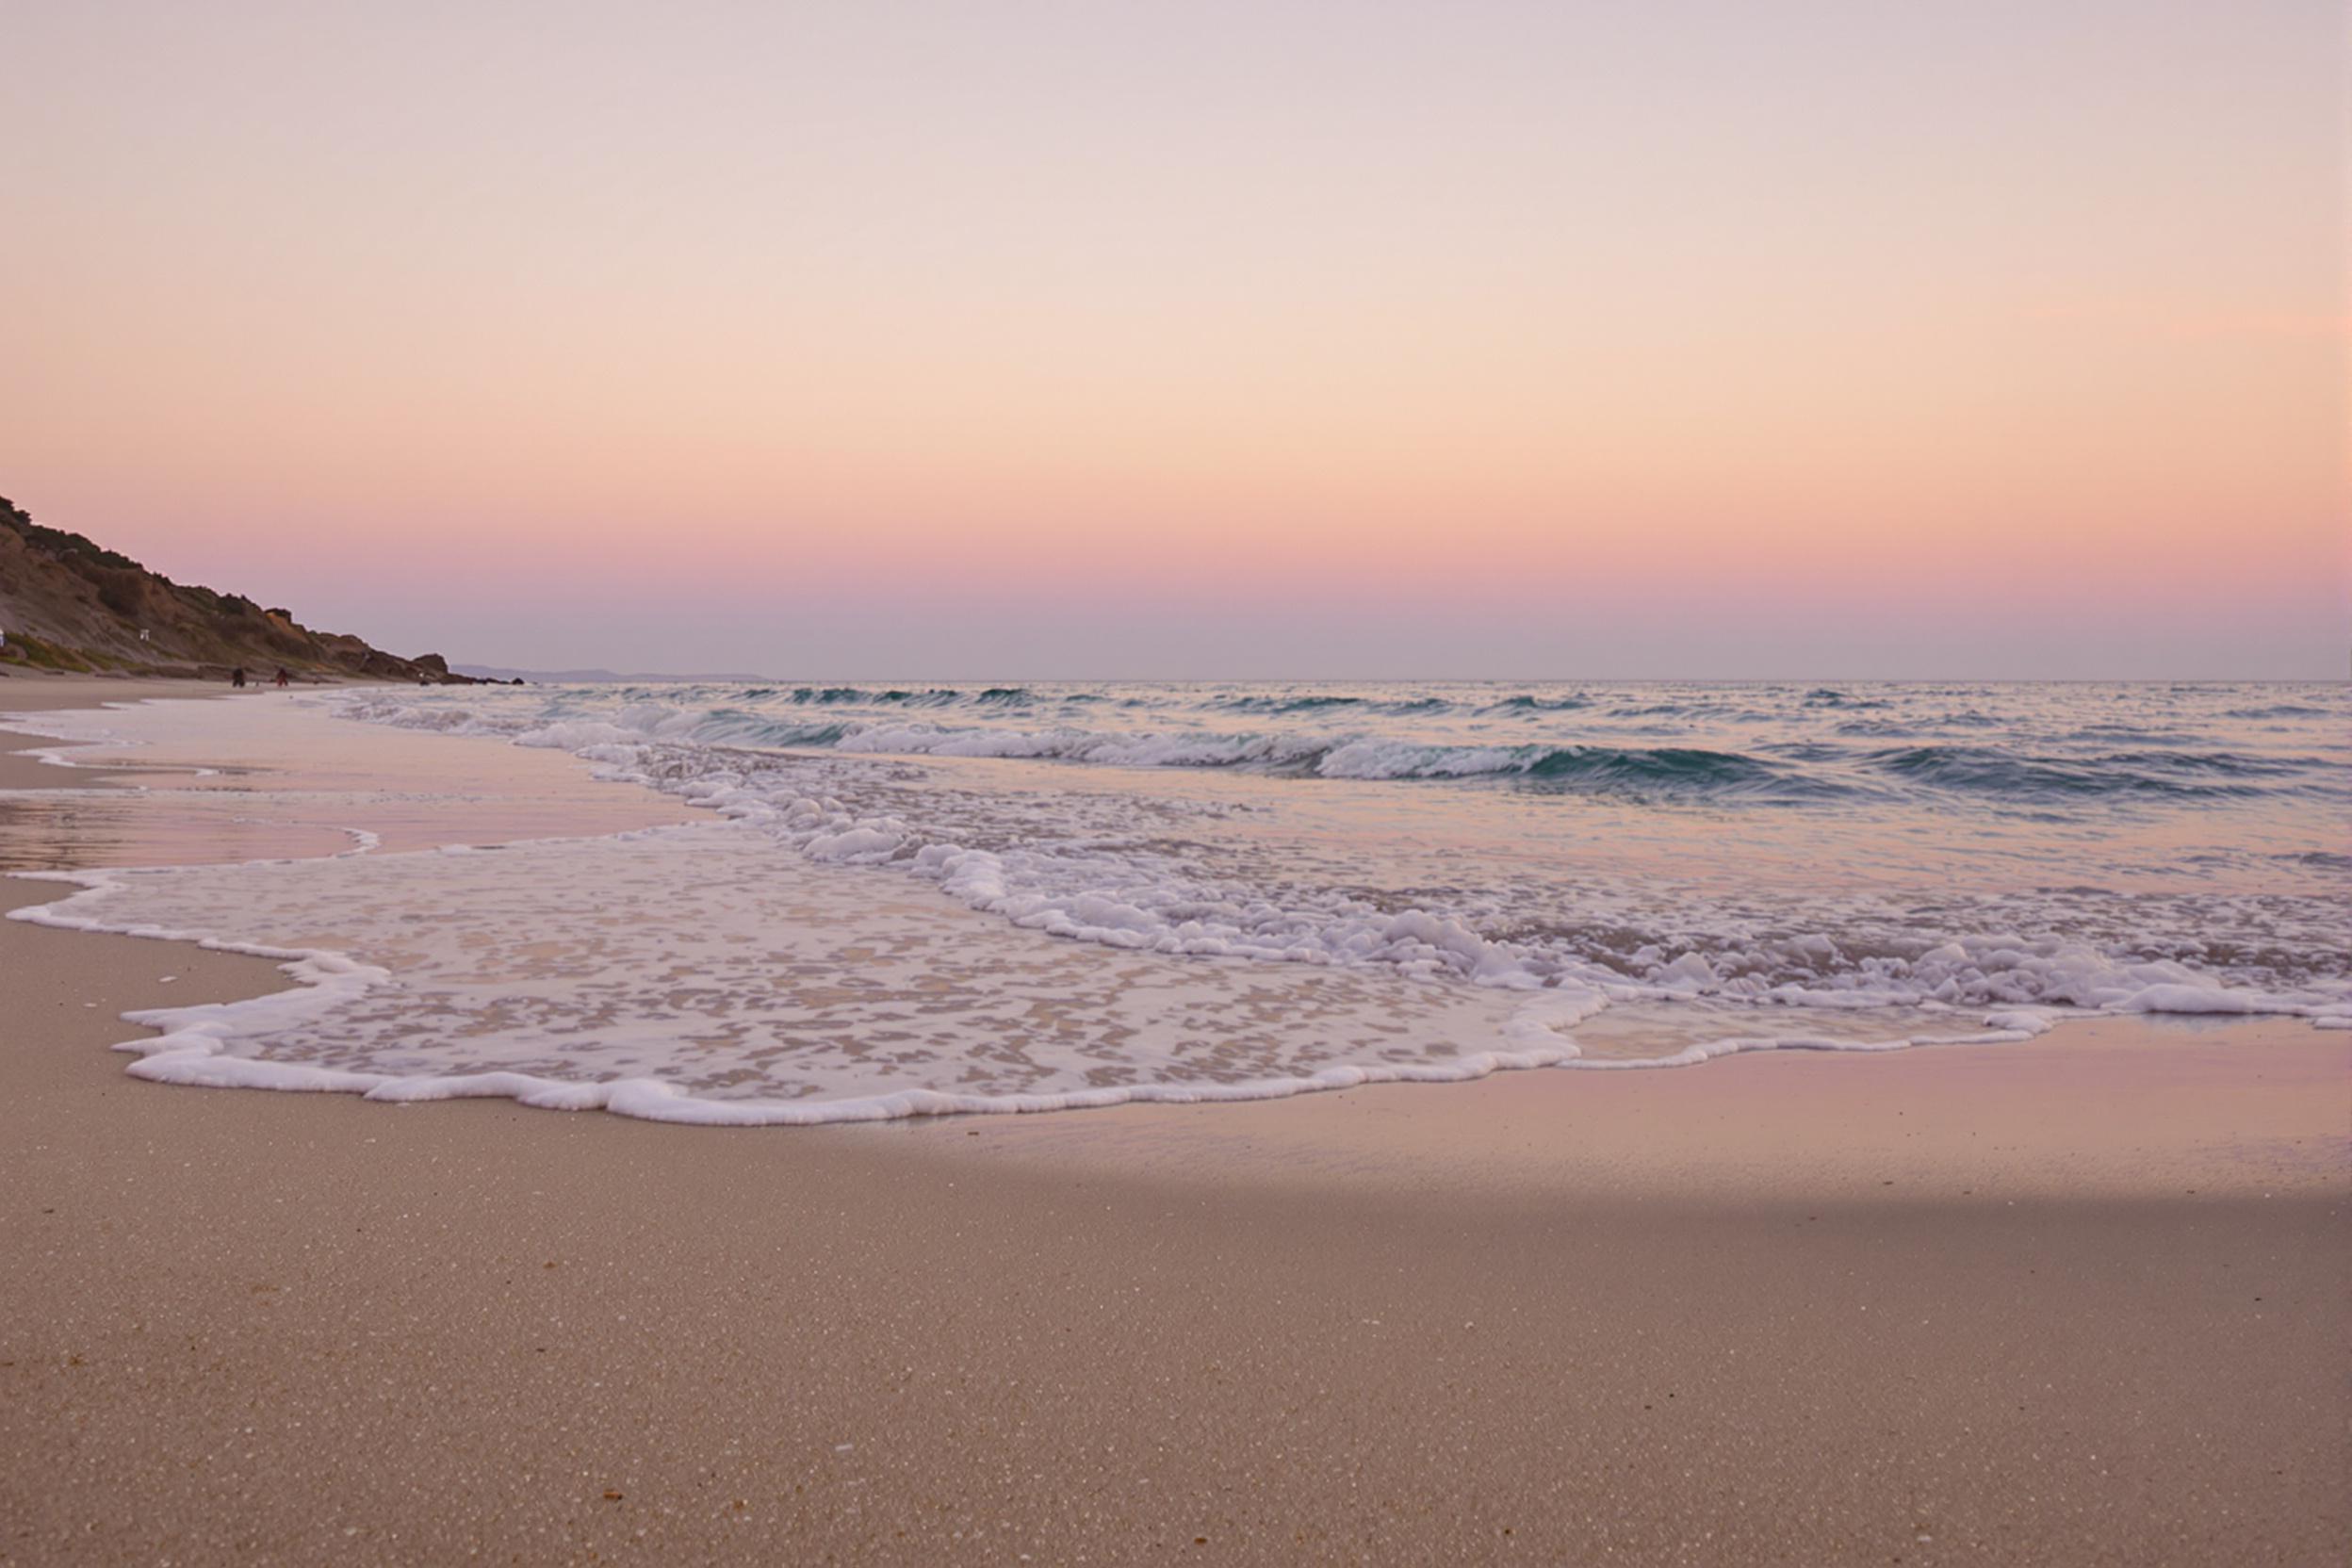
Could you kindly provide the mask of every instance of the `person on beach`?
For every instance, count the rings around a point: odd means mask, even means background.
[[[232,687],[241,689],[247,685],[247,675],[245,670],[242,666],[233,667],[230,678]]]
[[[290,677],[289,672],[282,666],[277,669],[274,683],[280,689],[287,688],[290,684]]]

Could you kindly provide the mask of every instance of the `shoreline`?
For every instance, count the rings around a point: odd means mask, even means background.
[[[1759,1054],[1668,1073],[1506,1073],[1473,1084],[1347,1089],[1281,1101],[732,1132],[469,1102],[391,1107],[336,1095],[192,1093],[123,1075],[117,1012],[249,995],[288,983],[267,960],[0,921],[0,999],[12,1092],[0,1102],[0,1246],[23,1265],[0,1275],[0,1561],[449,1560],[475,1549],[547,1559],[1146,1560],[1179,1552],[1273,1560],[2334,1561],[2348,1544],[2345,1368],[2352,1299],[2344,1131],[2352,1037],[2298,1024],[2067,1024],[2034,1041],[1849,1056]],[[8,882],[2,903],[44,902],[54,890]]]
[[[161,698],[193,698],[228,695],[228,691],[194,681],[80,675],[18,673],[0,678],[0,725],[13,717],[48,711],[95,709],[106,704]],[[43,761],[25,754],[71,743],[33,736],[15,729],[0,728],[0,792],[39,791],[90,787],[102,782],[103,770],[89,777],[76,777],[77,771]]]

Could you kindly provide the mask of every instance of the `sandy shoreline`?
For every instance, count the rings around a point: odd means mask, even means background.
[[[0,714],[91,708],[109,703],[161,697],[196,697],[220,694],[217,689],[196,681],[15,674],[0,679]],[[25,754],[54,746],[60,743],[0,729],[0,791],[48,790],[83,787],[94,781]]]
[[[1311,1560],[2334,1562],[2345,1554],[2352,1188],[2344,1159],[2352,1037],[2279,1022],[2205,1030],[2115,1020],[2016,1045],[1868,1057],[1753,1057],[1673,1073],[1511,1074],[1459,1087],[1366,1089],[1266,1103],[743,1133],[475,1102],[394,1107],[328,1097],[161,1088],[122,1076],[121,1010],[251,994],[285,981],[263,961],[0,922],[0,1015],[10,1086],[0,1117],[0,1560],[26,1561],[861,1560]],[[0,882],[8,906],[54,896],[34,883]]]

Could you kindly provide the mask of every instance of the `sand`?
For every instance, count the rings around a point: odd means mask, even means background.
[[[148,679],[15,672],[0,677],[0,712],[34,713],[46,710],[94,708],[108,703],[157,697],[189,697],[211,694],[204,685],[189,680]],[[81,787],[95,781],[77,777],[24,754],[57,743],[0,730],[0,791],[46,790]]]
[[[121,1009],[247,994],[284,982],[262,961],[0,922],[0,1560],[14,1562],[974,1560],[2338,1563],[2352,1545],[2347,1037],[2295,1025],[2071,1024],[2030,1044],[1867,1057],[1742,1057],[1676,1073],[1514,1073],[1462,1086],[1375,1088],[1279,1102],[796,1130],[710,1131],[478,1102],[395,1107],[334,1097],[167,1088],[122,1076]],[[0,882],[0,903],[46,897],[37,885]]]

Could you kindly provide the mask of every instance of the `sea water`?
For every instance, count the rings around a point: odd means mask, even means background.
[[[908,684],[391,689],[299,699],[317,727],[386,726],[449,756],[448,790],[465,789],[462,737],[570,752],[615,787],[658,790],[710,814],[692,825],[388,854],[81,875],[82,890],[29,919],[198,939],[285,958],[308,985],[255,1003],[154,1013],[138,1072],[172,1081],[346,1089],[391,1100],[485,1093],[694,1121],[782,1122],[1277,1095],[1378,1081],[1455,1081],[1510,1068],[1685,1066],[1740,1050],[2018,1040],[2081,1013],[2279,1014],[2352,1026],[2352,701],[2342,684]],[[136,711],[62,734],[136,740]]]

